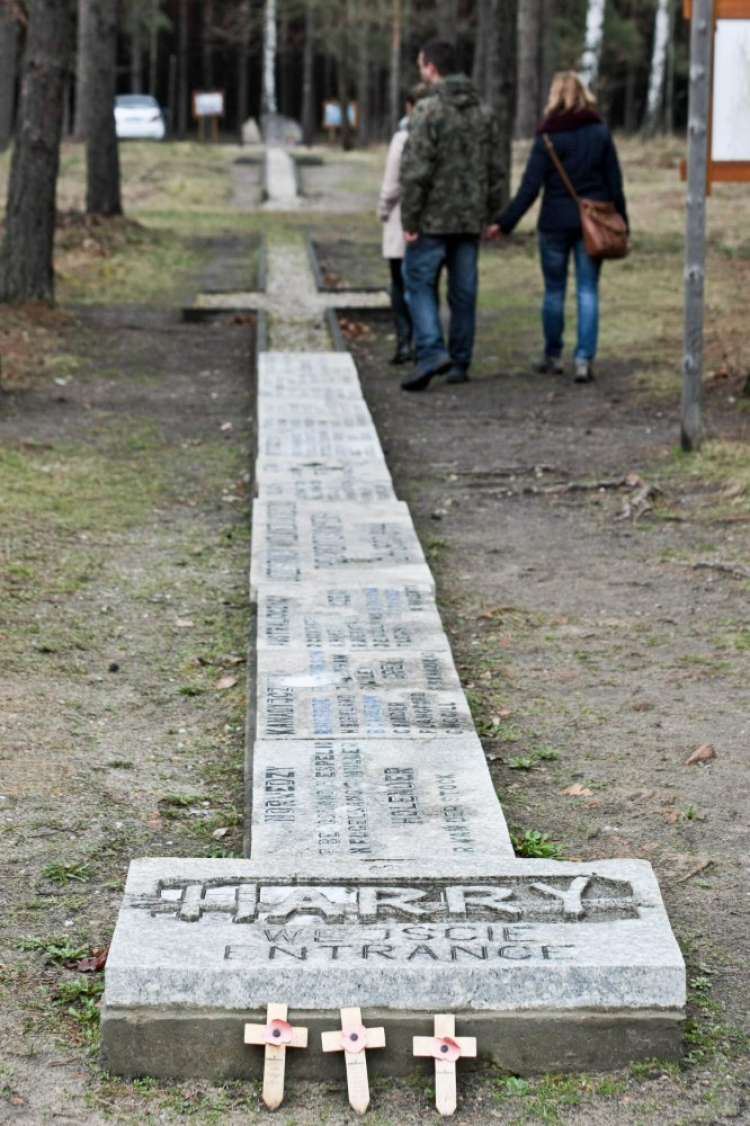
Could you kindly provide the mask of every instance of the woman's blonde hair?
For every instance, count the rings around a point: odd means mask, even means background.
[[[544,110],[545,117],[555,114],[581,110],[587,108],[592,108],[596,106],[596,99],[579,75],[573,71],[561,71],[554,75],[551,84],[548,100]]]

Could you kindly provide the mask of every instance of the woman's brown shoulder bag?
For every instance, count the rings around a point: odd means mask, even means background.
[[[545,133],[543,137],[548,152],[567,189],[578,206],[585,249],[590,257],[597,260],[625,258],[631,249],[627,228],[624,220],[616,210],[613,202],[582,199],[578,195],[556,152],[549,136]]]

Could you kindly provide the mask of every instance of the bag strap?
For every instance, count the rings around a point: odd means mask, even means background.
[[[576,203],[579,203],[579,198],[568,175],[563,166],[548,134],[544,132],[543,137],[548,152],[564,184]]]

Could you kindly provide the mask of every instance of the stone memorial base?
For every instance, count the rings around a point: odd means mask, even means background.
[[[290,1076],[340,1076],[340,1068],[319,1050],[319,1031],[336,1027],[341,1005],[360,1005],[367,1023],[385,1026],[388,1046],[377,1058],[378,1075],[412,1072],[411,1036],[431,1034],[433,1013],[453,1012],[461,1034],[478,1038],[479,1058],[515,1073],[610,1068],[649,1058],[678,1059],[685,1002],[685,969],[651,867],[642,861],[616,860],[587,864],[474,857],[468,878],[461,861],[337,860],[335,878],[328,863],[312,864],[294,873],[279,854],[271,877],[267,865],[248,860],[146,859],[132,863],[107,967],[106,1001],[102,1013],[102,1064],[117,1074],[215,1078],[259,1076],[260,1054],[242,1044],[245,1021],[262,1022],[269,1001],[287,1003],[292,1022],[310,1027],[310,1048],[290,1058]]]

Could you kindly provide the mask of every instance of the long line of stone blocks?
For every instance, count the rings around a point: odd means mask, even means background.
[[[431,1035],[434,1012],[454,1012],[461,1034],[478,1037],[480,1061],[488,1056],[510,1071],[607,1067],[641,1058],[678,1056],[685,1001],[685,971],[653,873],[644,861],[616,860],[585,864],[516,859],[435,603],[434,585],[407,508],[398,500],[349,355],[263,353],[258,372],[258,444],[250,584],[256,606],[249,761],[250,857],[244,860],[147,859],[132,863],[107,969],[102,1028],[104,1064],[121,1073],[218,1077],[258,1075],[259,1062],[243,1044],[243,1023],[263,1020],[268,1002],[288,1004],[291,1018],[316,1031],[336,1025],[336,1008],[364,1006],[366,1020],[386,1027],[387,1048],[377,1059],[381,1073],[410,1072],[412,1035]],[[297,1052],[289,1072],[315,1076],[336,1065],[318,1052]]]

